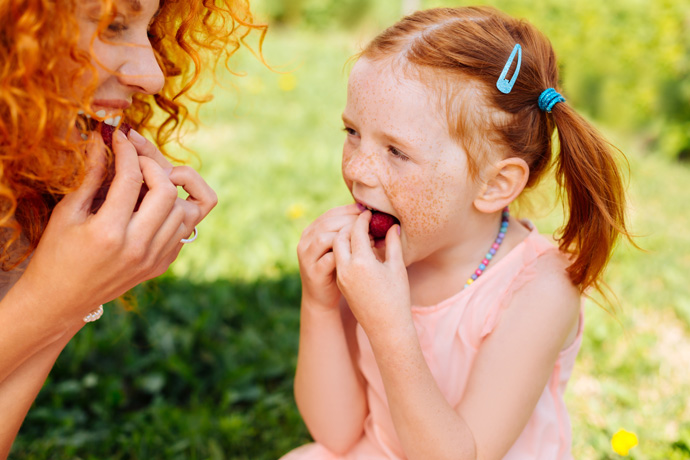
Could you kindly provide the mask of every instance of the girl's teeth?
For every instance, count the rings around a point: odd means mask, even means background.
[[[104,110],[100,110],[96,112],[95,115],[101,118],[104,118],[106,115],[106,111]]]
[[[115,123],[115,119],[111,117],[104,120],[103,123],[104,123],[111,126],[115,127],[118,125]]]

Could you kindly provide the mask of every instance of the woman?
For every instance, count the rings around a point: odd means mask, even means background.
[[[0,281],[0,458],[5,458],[25,416],[61,350],[82,327],[101,316],[103,303],[113,300],[141,282],[164,273],[186,243],[197,237],[196,226],[216,204],[216,194],[192,168],[172,166],[158,148],[140,134],[149,133],[162,147],[188,119],[188,110],[181,101],[205,69],[213,70],[220,59],[228,59],[252,29],[260,29],[262,40],[266,27],[253,25],[247,1],[161,0],[4,0],[0,5],[0,234],[2,271]],[[127,136],[97,123],[96,119],[133,128]],[[115,173],[109,188],[102,183],[113,168]],[[177,186],[189,193],[187,199],[178,199]]]

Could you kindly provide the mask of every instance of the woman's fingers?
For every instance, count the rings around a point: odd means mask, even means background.
[[[175,216],[170,216],[177,197],[177,189],[170,181],[166,173],[154,160],[143,156],[138,158],[143,178],[148,190],[144,196],[138,210],[132,218],[132,227],[143,241],[151,241],[165,222],[172,217],[176,222],[176,228],[184,219],[184,213],[179,213]]]
[[[100,134],[95,135],[99,137],[92,137],[87,147],[87,163],[85,166],[86,171],[84,179],[79,188],[73,192],[68,194],[63,198],[58,206],[61,208],[72,208],[81,213],[84,219],[90,215],[93,199],[105,176],[106,170],[105,152],[103,143],[100,139]]]
[[[203,179],[195,170],[187,166],[179,166],[173,168],[169,176],[169,180],[177,186],[181,186],[189,195],[187,200],[199,206],[201,213],[199,220],[203,219],[216,205],[218,200],[215,192]]]
[[[138,199],[140,190],[143,182],[143,177],[137,153],[134,147],[120,130],[115,130],[113,137],[113,149],[115,156],[115,175],[103,205],[96,216],[107,215],[111,218],[124,223],[129,222]]]
[[[195,217],[198,216],[198,207],[177,197],[173,208],[155,236],[152,242],[152,247],[162,247],[161,252],[166,253],[176,249],[179,251],[183,245],[181,240],[190,236],[194,231],[195,221]]]
[[[138,154],[153,159],[162,168],[168,173],[172,172],[173,166],[154,144],[149,141],[136,131],[133,129],[129,131],[128,139],[135,147]]]

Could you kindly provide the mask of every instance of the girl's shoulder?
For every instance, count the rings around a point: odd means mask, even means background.
[[[559,250],[553,240],[543,235],[529,222],[522,221],[530,230],[529,235],[493,268],[494,272],[487,271],[485,281],[476,283],[477,290],[468,301],[482,325],[478,340],[482,339],[494,331],[500,322],[509,321],[517,317],[535,317],[535,323],[541,323],[557,329],[567,329],[568,333],[577,327],[581,302],[581,293],[572,283],[567,271],[570,261],[568,257]]]

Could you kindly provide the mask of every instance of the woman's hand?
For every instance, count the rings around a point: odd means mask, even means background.
[[[371,211],[366,211],[358,217],[353,225],[340,231],[333,245],[337,275],[337,285],[344,296],[351,311],[368,335],[373,331],[385,332],[399,330],[395,325],[412,325],[410,309],[410,294],[406,268],[404,263],[398,225],[392,226],[387,232],[385,241],[386,245],[385,260],[380,262],[374,253],[368,230],[371,217]]]
[[[355,204],[333,208],[323,214],[304,230],[297,248],[303,295],[302,304],[327,310],[337,309],[341,294],[336,282],[335,263],[335,258],[332,251],[335,238],[341,230],[351,228],[357,217],[363,211]]]
[[[113,139],[116,173],[103,205],[96,214],[91,214],[91,203],[104,173],[104,146],[97,137],[88,147],[90,163],[86,178],[78,190],[64,197],[55,209],[29,265],[15,287],[31,297],[35,305],[44,305],[49,300],[53,308],[52,315],[55,322],[65,324],[83,317],[98,305],[114,299],[141,282],[164,273],[177,256],[183,245],[180,240],[189,236],[195,227],[216,204],[217,199],[214,193],[195,171],[185,167],[173,168],[148,141],[135,145],[118,130]],[[149,189],[138,210],[134,212],[143,180]],[[183,187],[190,195],[186,200],[178,199],[177,185]]]

